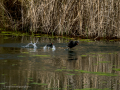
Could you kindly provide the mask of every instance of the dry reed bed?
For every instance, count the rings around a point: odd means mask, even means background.
[[[0,0],[0,12],[3,13],[3,12],[5,13],[0,15],[1,20],[0,20],[2,24],[4,27],[8,27],[8,26],[18,30],[20,29],[24,30],[28,29],[27,31],[47,33],[49,34],[50,33],[58,35],[69,35],[85,37],[94,37],[95,39],[99,37],[111,37],[111,38],[115,37],[120,38],[120,17],[119,13],[120,9],[120,4],[119,0],[92,0],[94,1],[88,0],[12,0],[11,3],[12,7],[19,4],[20,5],[20,9],[19,13],[21,14],[19,18],[22,18],[18,20],[18,15],[16,15],[17,18],[14,18],[15,15],[12,15],[12,8],[10,13],[9,11],[6,4],[9,0],[5,1],[6,0],[2,0],[1,2]],[[13,11],[15,14],[17,10],[13,10]],[[3,19],[5,23],[3,24]]]

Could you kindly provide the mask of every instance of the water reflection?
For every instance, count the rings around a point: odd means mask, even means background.
[[[28,48],[26,49],[30,52],[38,52],[37,49],[38,48]]]
[[[39,39],[40,43],[36,43],[36,46],[32,45],[33,43],[31,42],[31,46],[27,48],[21,48],[21,46],[24,46],[28,44],[23,44],[32,40],[24,37],[25,38],[21,40],[9,39],[8,41],[3,39],[4,43],[0,43],[0,90],[4,90],[5,88],[8,90],[7,86],[20,86],[15,89],[21,87],[21,88],[25,85],[27,85],[26,90],[60,90],[58,89],[65,90],[76,90],[83,89],[87,90],[91,89],[98,90],[96,89],[105,90],[107,88],[111,90],[119,90],[120,84],[120,51],[119,53],[120,48],[120,44],[118,43],[114,43],[96,42],[80,42],[80,44],[74,48],[70,50],[63,50],[65,49],[68,42],[66,39],[61,39],[57,38],[53,41],[49,39],[43,38]],[[53,51],[52,52],[52,48],[49,48],[45,45],[50,42],[51,42],[55,43],[53,47]],[[15,90],[11,88],[13,87],[10,87],[10,90]],[[33,53],[29,52],[33,51]],[[38,48],[33,48],[36,47]]]
[[[78,53],[72,50],[68,50],[68,60],[77,60],[78,59],[77,54]]]

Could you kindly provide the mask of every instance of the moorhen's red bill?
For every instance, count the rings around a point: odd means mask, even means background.
[[[78,41],[71,41],[68,43],[68,47],[71,48],[76,47],[74,46],[78,45]]]

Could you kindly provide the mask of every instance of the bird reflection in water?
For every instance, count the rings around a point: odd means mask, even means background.
[[[68,60],[77,60],[78,59],[77,54],[75,51],[69,50],[68,53]]]

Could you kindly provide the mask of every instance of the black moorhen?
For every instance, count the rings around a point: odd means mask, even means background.
[[[71,48],[76,47],[74,46],[78,45],[78,41],[71,41],[68,43],[68,47]]]
[[[51,44],[47,44],[47,47],[51,47],[52,48],[53,47],[53,43],[49,43]]]

